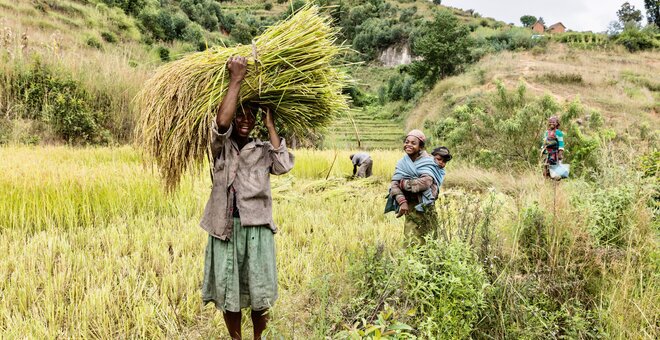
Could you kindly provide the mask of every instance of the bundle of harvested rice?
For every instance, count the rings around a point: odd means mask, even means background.
[[[341,93],[349,78],[333,65],[337,56],[346,51],[346,47],[336,45],[337,29],[330,25],[330,18],[320,15],[316,5],[303,8],[286,20],[269,28],[253,42],[252,46],[218,47],[190,55],[161,67],[151,79],[147,81],[136,99],[140,114],[135,134],[138,146],[155,161],[169,190],[175,189],[187,168],[202,164],[207,155],[210,142],[211,126],[228,85],[229,73],[226,68],[226,62],[231,55],[248,56],[248,70],[240,91],[240,102],[251,102],[271,109],[275,114],[278,129],[297,134],[325,126],[339,113],[348,109],[347,97]]]

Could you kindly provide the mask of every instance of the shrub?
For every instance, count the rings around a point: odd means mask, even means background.
[[[548,52],[547,46],[534,46],[531,51],[533,55],[537,56],[545,54]]]
[[[395,101],[402,100],[407,102],[417,98],[420,96],[423,90],[422,86],[416,82],[414,78],[404,73],[389,78],[387,83],[383,88],[383,101]]]
[[[142,9],[148,4],[147,0],[100,0],[108,6],[113,7],[119,7],[127,14],[135,15],[139,14]]]
[[[405,41],[409,38],[412,25],[406,21],[413,20],[415,10],[411,9],[404,10],[399,18],[397,8],[385,0],[371,0],[367,2],[354,0],[341,3],[332,10],[332,15],[337,21],[341,27],[341,33],[346,40],[352,43],[354,49],[362,54],[350,56],[356,60],[372,60],[377,56],[378,51],[395,43]]]
[[[167,8],[162,8],[156,9],[149,7],[142,11],[138,17],[139,18],[142,30],[150,34],[153,39],[164,41],[172,41],[176,39],[182,39],[184,30],[188,25],[190,21],[184,13],[176,12]]]
[[[534,37],[532,32],[528,29],[516,27],[512,27],[507,29],[495,29],[484,27],[476,29],[475,33],[476,45],[483,49],[492,52],[496,52],[504,50],[509,50],[513,51],[518,50],[527,50],[536,47],[544,48],[547,44],[547,37]]]
[[[475,254],[469,246],[461,242],[455,241],[446,244],[440,240],[428,240],[425,245],[413,248],[404,261],[407,270],[403,271],[404,292],[409,306],[416,306],[415,316],[410,324],[415,325],[421,337],[429,339],[438,338],[468,338],[472,331],[485,305],[484,290],[487,281],[482,268]]]
[[[107,130],[104,126],[107,120],[102,110],[107,109],[109,100],[99,95],[93,95],[88,92],[76,81],[68,77],[62,76],[54,72],[48,67],[36,61],[27,72],[19,73],[16,83],[16,90],[21,102],[18,106],[23,108],[21,115],[24,118],[32,119],[49,123],[57,135],[70,144],[107,143],[110,139]]]
[[[578,48],[585,49],[608,48],[611,44],[610,40],[606,34],[586,32],[568,32],[560,34],[556,35],[553,35],[552,38],[559,42],[567,44],[572,47]]]
[[[542,261],[546,259],[548,254],[548,229],[546,220],[542,210],[538,207],[537,203],[523,210],[522,215],[523,215],[520,227],[520,234],[519,245],[523,252],[531,263],[535,263],[537,261]]]
[[[231,31],[232,27],[223,13],[220,5],[217,1],[207,0],[182,0],[178,5],[190,20],[197,23],[209,31],[216,31],[223,29],[226,31]]]
[[[272,3],[268,2],[266,2],[264,6],[264,8],[266,11],[270,11],[273,7]]]
[[[445,242],[439,239],[429,238],[424,245],[412,247],[405,253],[399,252],[393,257],[386,256],[381,245],[373,252],[367,252],[367,257],[356,265],[353,275],[357,278],[356,287],[360,296],[353,301],[347,312],[350,322],[364,318],[365,323],[372,323],[374,318],[386,305],[405,310],[409,310],[408,315],[401,316],[401,324],[410,325],[420,338],[468,338],[472,332],[481,312],[485,308],[484,290],[487,285],[486,277],[476,255],[470,246],[460,241]],[[388,324],[400,322],[388,319]]]
[[[159,46],[157,49],[158,54],[161,61],[167,62],[171,60],[170,57],[170,53],[169,49],[163,46]]]
[[[203,32],[204,32],[203,28],[198,24],[196,23],[192,23],[186,27],[183,32],[182,37],[184,40],[193,43],[197,43],[203,40],[204,38]]]
[[[253,38],[260,33],[259,30],[261,25],[255,17],[244,13],[236,20],[232,30],[231,31],[231,37],[237,42],[246,45],[251,43]]]
[[[103,40],[109,43],[114,43],[118,41],[117,37],[114,33],[110,32],[101,32],[101,36]]]
[[[628,213],[635,202],[635,190],[632,186],[622,183],[621,185],[607,188],[595,188],[579,202],[590,211],[588,229],[589,232],[599,245],[607,245],[619,247],[626,247],[626,235],[630,230],[630,217]]]
[[[69,143],[73,143],[90,142],[95,141],[99,143],[105,143],[103,137],[100,133],[101,127],[100,125],[103,115],[99,112],[92,110],[86,100],[84,92],[76,93],[56,93],[53,102],[48,108],[47,112],[51,124],[57,134]],[[102,138],[96,141],[97,136]]]
[[[660,178],[660,151],[654,151],[640,157],[640,162],[639,167],[642,172],[644,178]]]
[[[90,47],[98,49],[102,49],[102,45],[98,38],[91,36],[86,39],[86,45]]]
[[[376,18],[369,18],[356,28],[357,33],[353,39],[353,48],[358,51],[364,54],[365,57],[370,60],[376,58],[379,51],[397,42],[404,40],[405,35],[403,30],[393,21]]]
[[[615,40],[617,43],[622,45],[631,52],[634,52],[651,49],[660,48],[660,40],[657,36],[657,31],[658,29],[651,25],[641,30],[634,25],[627,25],[623,31]]]
[[[342,93],[347,94],[351,97],[351,101],[354,106],[361,107],[367,106],[375,103],[377,98],[373,96],[366,93],[356,86],[351,86],[344,89]]]

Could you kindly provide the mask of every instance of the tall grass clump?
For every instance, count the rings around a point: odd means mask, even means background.
[[[226,62],[229,57],[235,55],[250,57],[247,75],[241,86],[240,103],[249,101],[274,110],[276,117],[276,124],[284,133],[301,134],[309,130],[326,126],[335,115],[347,109],[347,97],[341,93],[348,78],[333,65],[335,58],[347,48],[336,45],[337,29],[332,27],[329,17],[319,15],[317,6],[309,6],[302,9],[285,21],[269,28],[249,46],[239,46],[231,48],[218,47],[190,55],[162,67],[144,86],[136,99],[142,109],[137,128],[138,144],[148,155],[152,156],[159,167],[168,188],[175,188],[183,172],[195,163],[199,164],[205,159],[210,139],[211,125],[220,103],[227,89],[229,75],[226,71]]]

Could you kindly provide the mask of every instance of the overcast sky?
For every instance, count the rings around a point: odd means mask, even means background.
[[[549,26],[557,22],[562,22],[569,29],[577,31],[586,31],[601,32],[606,30],[610,21],[617,20],[616,12],[626,0],[543,0],[539,1],[529,0],[443,0],[441,4],[464,9],[473,9],[483,16],[490,17],[509,23],[520,25],[520,17],[527,14],[544,18],[545,24]],[[647,24],[643,0],[630,0],[629,3],[642,12],[644,25]]]

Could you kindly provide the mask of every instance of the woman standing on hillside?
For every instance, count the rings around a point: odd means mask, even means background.
[[[245,76],[247,62],[244,57],[231,57],[227,64],[230,76],[230,81],[227,92],[222,101],[213,125],[211,146],[214,166],[213,187],[200,226],[209,233],[205,257],[202,297],[204,303],[213,302],[224,314],[224,319],[230,335],[234,339],[241,339],[241,309],[250,307],[255,339],[260,339],[268,321],[268,310],[278,297],[274,234],[277,230],[272,217],[272,203],[269,174],[286,174],[293,166],[294,159],[275,129],[273,117],[269,109],[265,110],[264,122],[269,134],[269,142],[248,137],[255,126],[255,115],[259,109],[254,107],[238,107],[240,85]]]
[[[405,138],[403,148],[405,153],[404,157],[398,161],[391,183],[388,205],[385,212],[394,211],[398,205],[398,217],[405,215],[404,232],[409,242],[415,242],[424,243],[424,236],[437,230],[437,214],[435,210],[434,203],[438,195],[439,187],[443,180],[445,172],[435,163],[434,159],[424,150],[426,138],[421,130],[411,130]]]
[[[544,165],[543,167],[544,177],[550,178],[550,166],[559,164],[563,160],[564,144],[564,136],[563,131],[559,130],[560,124],[559,120],[557,116],[553,116],[548,119],[548,130],[545,131],[543,139],[542,155],[544,156]]]

